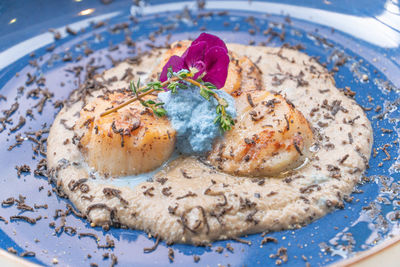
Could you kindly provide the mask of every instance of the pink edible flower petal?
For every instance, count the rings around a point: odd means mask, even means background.
[[[202,32],[199,37],[194,40],[189,48],[185,51],[181,57],[177,56],[172,56],[163,68],[160,77],[160,81],[163,82],[168,79],[167,75],[169,67],[172,67],[173,71],[176,72],[183,69],[191,71],[192,67],[198,70],[194,75],[193,79],[197,79],[203,75],[202,80],[213,84],[218,88],[222,88],[225,84],[228,72],[229,59],[228,50],[224,42],[216,36]]]
[[[196,44],[203,41],[207,43],[208,47],[208,48],[215,47],[220,47],[224,49],[227,54],[228,52],[228,50],[225,43],[218,37],[217,36],[206,33],[202,33],[201,35],[192,42],[192,45]]]
[[[162,71],[160,75],[160,81],[163,82],[168,80],[167,74],[168,72],[168,68],[171,67],[174,72],[178,72],[180,70],[185,68],[185,64],[183,59],[181,57],[174,55],[175,56],[171,56],[167,63],[164,66]]]
[[[204,58],[205,52],[208,46],[206,42],[198,42],[195,44],[192,43],[190,47],[186,50],[182,57],[184,60],[185,65],[190,69],[191,68],[196,68],[197,70],[193,78],[196,79],[202,75],[206,69],[206,65],[204,62]]]
[[[228,71],[229,60],[229,56],[223,48],[219,47],[211,47],[206,53],[205,55],[206,73],[204,77],[203,76],[203,81],[212,83],[218,88],[222,88],[226,82]]]

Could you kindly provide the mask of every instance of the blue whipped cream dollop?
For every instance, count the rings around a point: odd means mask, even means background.
[[[177,132],[177,148],[179,152],[187,154],[200,154],[211,150],[214,139],[222,135],[218,124],[214,124],[214,119],[217,117],[216,110],[218,103],[212,96],[209,102],[199,94],[199,88],[194,86],[189,86],[188,89],[181,89],[176,93],[172,94],[171,91],[158,93],[158,98],[165,103],[164,107],[171,122],[173,127]],[[234,119],[236,116],[235,102],[232,96],[222,90],[214,90],[218,95],[226,100],[229,106],[226,108],[226,112]]]

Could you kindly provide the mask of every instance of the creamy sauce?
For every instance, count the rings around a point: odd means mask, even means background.
[[[82,102],[77,102],[62,110],[54,121],[48,140],[48,167],[59,188],[64,191],[79,210],[86,214],[91,222],[97,225],[125,225],[132,228],[144,230],[158,235],[166,241],[202,244],[215,240],[229,238],[259,232],[298,228],[343,205],[343,197],[350,194],[366,168],[369,158],[373,139],[371,126],[361,108],[352,100],[343,95],[335,86],[333,79],[326,70],[311,58],[297,51],[285,49],[261,47],[254,47],[232,44],[227,48],[241,55],[247,55],[262,71],[262,83],[265,90],[279,92],[295,105],[312,126],[315,136],[315,145],[311,147],[311,154],[301,166],[280,176],[255,178],[231,175],[221,172],[217,168],[209,166],[207,162],[192,156],[180,157],[167,163],[159,170],[135,177],[107,178],[90,175],[76,143],[64,141],[73,138],[75,132],[66,130],[60,122],[65,119],[67,125],[72,126],[77,119],[75,115],[82,107]],[[109,90],[127,87],[127,81],[119,81],[125,69],[129,67],[139,71],[147,71],[155,67],[154,62],[163,51],[154,51],[152,55],[144,57],[140,65],[131,65],[123,62],[115,68],[105,72],[102,77],[106,79],[117,75],[117,81],[107,86]],[[101,90],[93,95],[102,94]],[[146,181],[152,176],[152,181]]]

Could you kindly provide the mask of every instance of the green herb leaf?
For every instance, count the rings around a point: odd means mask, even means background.
[[[188,88],[188,86],[186,84],[177,82],[177,84],[179,87],[179,89],[183,89],[184,90]]]
[[[223,132],[231,130],[232,126],[234,126],[235,122],[234,121],[230,115],[226,113],[225,106],[221,105],[223,104],[218,104],[216,108],[216,113],[219,115],[214,119],[214,123],[217,124],[219,124],[221,132]]]
[[[168,79],[172,78],[173,74],[173,70],[172,67],[169,67],[167,71],[167,75]]]
[[[167,113],[167,111],[163,108],[155,108],[157,109],[153,109],[153,112],[157,115],[155,116],[161,117],[165,116]]]
[[[161,84],[160,82],[150,82],[148,85],[149,87],[156,91],[163,91],[163,87],[162,89]]]
[[[167,90],[168,88],[171,92],[172,93],[174,94],[177,93],[177,82],[173,82],[171,83],[167,86]]]
[[[218,89],[217,88],[215,85],[209,82],[205,82],[204,85],[205,86],[209,89],[214,90]]]
[[[145,107],[149,107],[149,105],[145,102],[147,101],[139,100],[141,104]]]
[[[138,90],[140,87],[140,78],[139,78],[136,86],[136,90]]]
[[[210,97],[211,95],[208,90],[203,87],[201,87],[200,90],[200,95],[207,100],[210,100]]]
[[[227,108],[225,107],[228,107],[228,105],[227,101],[223,98],[220,99],[220,103],[223,107]]]
[[[137,90],[135,85],[132,80],[130,83],[130,88],[135,95],[136,95]]]

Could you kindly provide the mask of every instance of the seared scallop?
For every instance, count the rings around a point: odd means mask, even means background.
[[[216,166],[222,171],[236,175],[251,176],[270,176],[277,175],[283,172],[291,170],[301,165],[306,159],[309,154],[309,148],[313,142],[313,133],[307,121],[301,113],[290,104],[280,95],[265,92],[247,93],[236,98],[236,103],[247,106],[238,114],[237,123],[231,131],[226,132],[224,137],[216,141],[213,148],[208,157],[209,161]]]
[[[117,111],[103,117],[99,116],[102,112],[125,101],[128,97],[127,92],[123,91],[117,91],[95,99],[89,103],[81,110],[79,119],[75,124],[74,129],[81,137],[79,146],[83,154],[88,165],[103,175],[119,176],[124,175],[132,175],[150,171],[162,165],[170,156],[174,149],[176,132],[175,131],[166,117],[158,118],[151,110],[144,107],[139,103],[135,102]],[[146,96],[145,99],[151,98],[155,98],[155,96]]]
[[[313,142],[313,133],[307,121],[302,114],[281,95],[269,93],[263,84],[261,70],[248,57],[229,51],[230,61],[227,79],[222,89],[234,97],[237,112],[236,125],[221,138],[215,141],[213,148],[208,157],[209,161],[222,171],[236,175],[251,176],[273,176],[300,166],[306,160],[309,153],[309,148]],[[181,56],[190,45],[190,41],[182,41],[171,45],[173,46],[162,55],[159,65],[153,73],[154,78],[171,56],[176,55]]]

